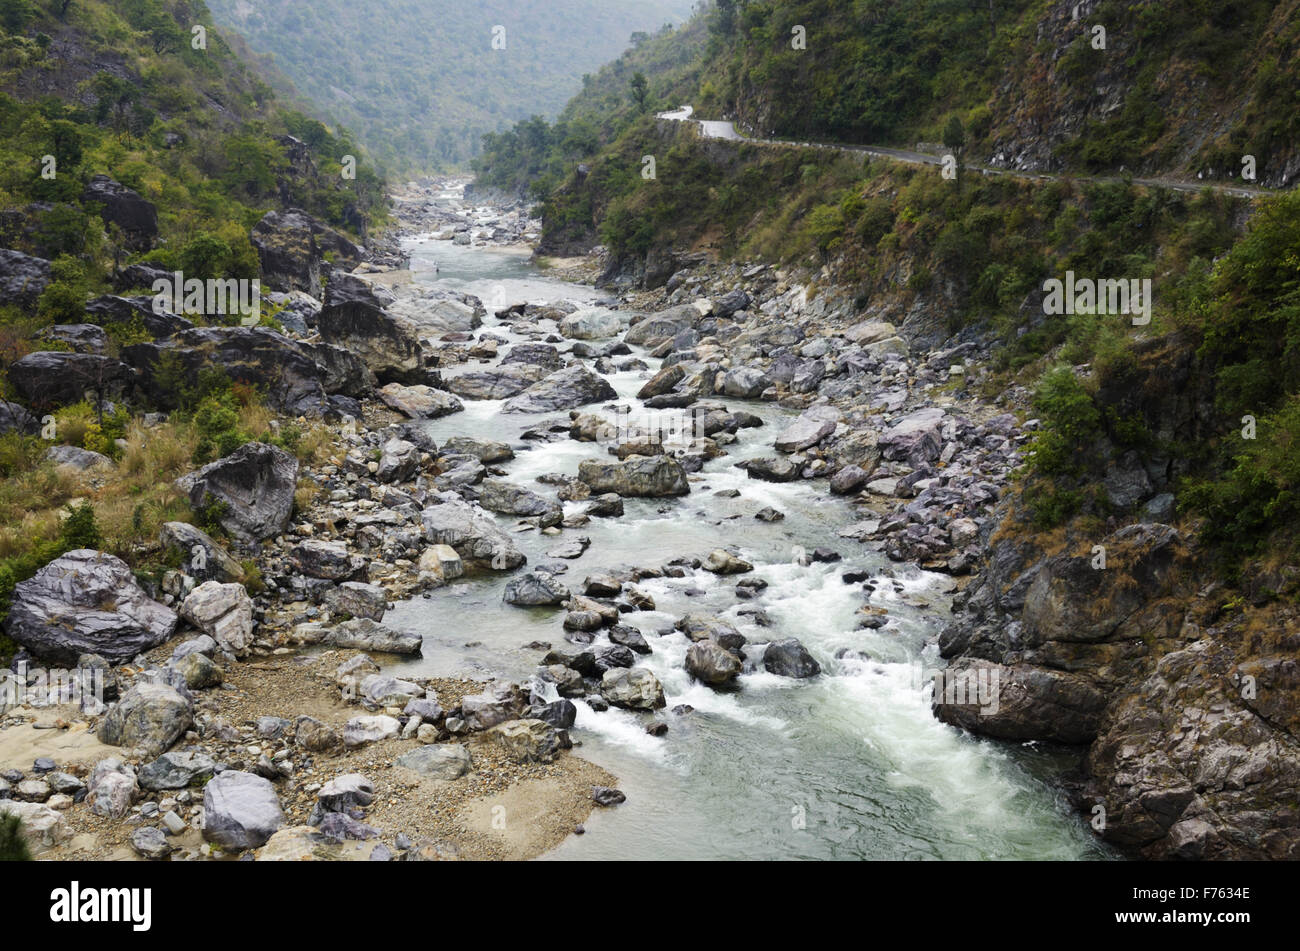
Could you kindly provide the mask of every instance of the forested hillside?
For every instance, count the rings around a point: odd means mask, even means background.
[[[939,716],[990,736],[1090,743],[1088,803],[1104,802],[1113,820],[1106,837],[1147,857],[1288,856],[1288,830],[1272,835],[1293,766],[1295,633],[1300,623],[1300,363],[1300,42],[1300,7],[1294,2],[954,2],[950,0],[720,0],[692,23],[632,50],[573,101],[554,126],[532,121],[488,140],[478,166],[482,181],[529,190],[545,218],[541,253],[567,257],[604,246],[606,283],[661,288],[681,300],[702,260],[780,263],[824,311],[898,330],[914,358],[944,367],[959,353],[992,371],[978,393],[1011,409],[1034,431],[1014,486],[1000,501],[997,529],[980,537],[983,562],[938,647],[960,671],[996,669],[1030,687],[1025,707],[994,724],[938,704]],[[1118,317],[1097,299],[1062,313],[1046,305],[1049,284],[1076,276],[1149,284],[1150,321]],[[654,112],[687,104],[699,119],[732,120],[752,138],[883,145],[912,151],[907,161],[840,150],[704,138],[695,125],[657,119]],[[1215,775],[1216,765],[1258,756],[1272,778],[1242,784]],[[1184,733],[1205,708],[1232,711],[1231,721]],[[1267,709],[1237,687],[1248,675],[1268,693]],[[900,503],[895,538],[919,530]],[[1157,797],[1185,795],[1170,816],[1158,816]],[[927,473],[945,484],[942,464]]]
[[[160,523],[198,518],[170,482],[186,468],[257,437],[271,438],[266,400],[282,409],[283,388],[269,374],[261,386],[250,385],[250,363],[226,373],[207,328],[238,323],[234,312],[161,313],[148,301],[156,278],[179,271],[198,280],[266,281],[266,290],[295,290],[279,271],[294,262],[318,272],[308,253],[357,254],[345,233],[361,238],[386,212],[385,187],[348,134],[278,104],[271,88],[231,53],[201,1],[180,0],[5,0],[0,5],[0,379],[0,616],[14,585],[68,548],[103,547],[139,567],[152,561]],[[89,500],[63,466],[68,458],[96,460],[96,453],[110,461],[127,460]],[[281,298],[259,311],[261,327],[278,328]],[[141,426],[144,411],[177,411],[165,425]],[[195,334],[186,343],[155,344],[182,330]],[[75,519],[62,509],[71,498],[83,499]],[[285,353],[268,360],[284,375]],[[249,341],[263,329],[238,328]],[[224,355],[232,366],[249,356]]]
[[[480,136],[535,114],[554,115],[578,88],[578,77],[621,53],[633,34],[658,31],[666,22],[681,22],[691,10],[692,0],[490,0],[471,4],[422,0],[380,0],[364,4],[332,0],[304,3],[293,0],[215,0],[211,5],[220,22],[244,34],[254,49],[273,55],[275,64],[321,109],[352,129],[386,166],[402,172],[427,171],[465,163],[477,152]],[[504,27],[498,39],[493,28]]]

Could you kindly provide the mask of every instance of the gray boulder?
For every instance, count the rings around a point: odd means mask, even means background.
[[[9,637],[38,657],[71,667],[82,654],[98,654],[115,666],[165,642],[174,634],[179,619],[173,611],[149,598],[137,582],[130,568],[117,557],[88,549],[67,552],[15,587],[6,626]]]
[[[741,399],[757,399],[771,384],[771,380],[762,370],[751,367],[737,367],[727,371],[723,379],[722,390],[725,395]]]
[[[628,709],[649,711],[667,706],[662,686],[652,672],[645,668],[635,667],[631,668],[617,667],[605,671],[602,677],[600,692],[603,698],[612,705]]]
[[[419,634],[395,631],[369,619],[359,618],[335,625],[326,631],[322,643],[333,647],[407,655],[418,654],[422,651],[422,638]]]
[[[284,825],[285,818],[275,789],[269,781],[251,773],[229,770],[210,781],[204,789],[204,814],[203,835],[206,840],[226,849],[239,851],[261,847]]]
[[[479,502],[484,508],[494,512],[525,517],[538,517],[542,528],[558,525],[563,519],[563,510],[561,505],[523,487],[499,480],[488,479],[479,486]]]
[[[312,578],[335,581],[349,580],[365,574],[366,561],[359,556],[350,555],[346,546],[341,542],[330,542],[309,538],[295,546],[288,554],[288,561],[301,573]]]
[[[768,673],[794,678],[808,678],[818,675],[821,671],[820,666],[798,639],[788,638],[768,644],[763,657],[764,668]]]
[[[285,531],[291,515],[299,470],[298,459],[283,450],[263,443],[249,443],[228,456],[209,464],[177,481],[178,487],[187,494],[193,507],[201,511],[216,502],[223,507],[217,520],[231,536],[246,544],[254,544]]]
[[[27,308],[34,308],[37,301],[50,282],[52,275],[50,261],[30,256],[14,250],[0,248],[0,304],[15,304]]]
[[[541,413],[572,409],[593,403],[617,398],[617,393],[608,382],[580,364],[553,373],[528,388],[519,395],[508,400],[503,408],[505,413]]]
[[[317,319],[317,329],[325,342],[348,350],[358,356],[381,383],[422,384],[427,380],[423,351],[416,328],[409,321],[393,316],[370,304],[359,301],[348,301],[324,307]]]
[[[332,612],[348,614],[355,618],[367,619],[377,622],[382,620],[387,609],[388,595],[384,589],[376,585],[358,582],[346,582],[327,592],[325,600]]]
[[[588,460],[580,464],[578,478],[589,487],[594,495],[614,493],[622,497],[673,497],[687,495],[690,491],[685,469],[674,459],[663,456],[649,457],[633,457],[621,463]]]
[[[97,734],[101,742],[107,745],[141,749],[149,756],[156,757],[170,749],[193,724],[193,709],[191,703],[171,686],[146,682],[137,684],[112,707],[102,721]]]
[[[550,574],[541,571],[527,573],[510,581],[507,585],[503,597],[505,603],[524,607],[561,605],[571,597],[567,587]]]
[[[144,788],[153,791],[178,790],[203,783],[215,774],[215,761],[210,757],[201,753],[179,752],[167,752],[152,762],[140,768],[138,775],[139,784]]]
[[[121,397],[132,385],[133,373],[130,367],[121,361],[101,355],[60,351],[41,351],[29,354],[14,362],[8,369],[8,377],[16,392],[28,403],[40,406],[75,404],[91,394],[97,399],[113,399]]]
[[[526,558],[515,546],[513,539],[498,527],[493,519],[462,500],[447,500],[423,510],[422,519],[426,540],[434,544],[448,545],[468,564],[500,570],[513,570],[526,563]]]
[[[211,580],[226,583],[243,581],[245,572],[241,565],[233,559],[227,551],[203,531],[192,525],[182,522],[167,522],[160,531],[160,544],[164,551],[181,553],[184,571],[201,582]]]
[[[472,759],[469,751],[462,744],[426,745],[404,754],[396,759],[396,765],[413,771],[425,777],[447,781],[455,780],[467,774],[472,767]]]
[[[448,378],[445,384],[452,393],[464,399],[475,400],[489,400],[508,399],[523,393],[547,375],[547,367],[520,363],[501,366],[493,369],[467,372]]]
[[[426,385],[405,386],[393,383],[379,389],[377,394],[383,402],[391,408],[413,419],[435,419],[463,411],[464,407],[460,400],[446,391],[434,389]]]
[[[729,683],[739,675],[743,668],[743,664],[739,658],[714,641],[705,640],[692,644],[687,652],[685,664],[687,671],[697,679],[712,686]]]
[[[246,653],[252,643],[254,631],[253,604],[243,585],[236,583],[222,584],[213,580],[197,586],[181,606],[181,616],[200,630],[212,637],[220,648],[237,656]]]

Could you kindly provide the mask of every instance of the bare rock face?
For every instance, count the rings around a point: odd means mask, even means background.
[[[228,456],[178,480],[177,485],[188,494],[192,506],[199,511],[216,502],[224,507],[218,521],[231,536],[246,544],[254,544],[284,531],[291,515],[299,468],[297,459],[281,449],[262,443],[249,443]]]
[[[133,190],[102,174],[93,176],[83,191],[83,202],[100,204],[102,208],[101,216],[105,222],[118,225],[127,239],[127,245],[133,250],[140,251],[152,248],[158,234],[158,224],[155,206]]]
[[[32,309],[51,280],[51,263],[44,259],[30,256],[16,250],[0,249],[0,303],[14,303]]]
[[[39,658],[72,667],[82,654],[97,654],[113,664],[120,664],[165,642],[175,631],[178,621],[176,613],[148,597],[124,562],[111,555],[87,549],[71,551],[44,566],[34,577],[16,585],[6,627],[8,635]]]
[[[392,316],[376,306],[360,301],[348,301],[326,306],[317,318],[318,331],[325,342],[348,350],[358,356],[381,384],[395,383],[413,385],[426,383],[428,374],[424,366],[423,350],[415,326],[404,319]]]
[[[118,397],[131,387],[133,377],[131,368],[120,361],[97,354],[59,351],[41,351],[29,354],[11,365],[8,372],[10,382],[27,403],[38,406],[67,405],[82,401],[89,392],[103,398]]]

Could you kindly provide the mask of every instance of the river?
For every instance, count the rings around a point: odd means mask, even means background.
[[[527,532],[514,536],[532,566],[557,562],[544,552],[580,535],[591,538],[590,549],[561,578],[572,587],[589,575],[618,566],[657,566],[677,557],[703,557],[716,546],[735,545],[768,586],[753,600],[737,600],[733,579],[703,572],[640,582],[658,610],[622,616],[643,631],[654,652],[637,660],[662,680],[669,707],[656,715],[670,726],[662,739],[645,733],[646,715],[612,708],[598,714],[577,699],[576,752],[615,774],[628,802],[593,813],[582,836],[570,836],[547,859],[1091,859],[1111,857],[1052,783],[1071,757],[1036,745],[1009,745],[971,737],[932,718],[921,672],[940,665],[933,642],[949,610],[950,578],[895,564],[836,532],[859,517],[821,481],[778,484],[749,480],[734,462],[771,452],[771,441],[791,413],[772,404],[728,402],[762,416],[765,427],[745,430],[723,457],[710,461],[685,499],[627,499],[623,518],[597,519],[558,538]],[[543,653],[526,645],[539,640],[565,649],[562,609],[524,609],[504,604],[505,574],[476,575],[394,607],[385,622],[424,635],[424,655],[393,670],[399,675],[529,678]],[[723,615],[755,642],[795,636],[814,654],[824,672],[812,680],[790,680],[759,671],[742,675],[739,689],[722,693],[690,680],[683,667],[688,640],[681,633],[660,634],[686,613]],[[474,293],[493,305],[522,301],[597,300],[601,292],[550,278],[517,252],[464,247],[417,238],[408,240],[414,281]],[[575,475],[580,461],[603,454],[602,446],[565,439],[549,443],[521,441],[520,434],[546,417],[500,414],[501,401],[465,401],[466,412],[425,424],[436,441],[459,435],[508,442],[518,455],[504,465],[508,480],[553,496],[554,489],[532,481],[546,472]],[[888,609],[890,622],[880,630],[855,629],[864,589],[840,580],[850,567],[884,576],[870,602]],[[623,402],[639,407],[635,394],[650,374],[642,370],[608,376]],[[821,546],[843,554],[843,562],[805,564],[799,553]],[[752,516],[766,505],[785,513],[784,520],[768,524]],[[490,316],[483,330],[512,339],[508,329]],[[744,610],[765,610],[771,626],[763,629]],[[513,530],[518,520],[498,515],[503,528]],[[655,371],[660,362],[633,348]],[[695,709],[683,715],[671,711],[683,703]],[[586,503],[566,503],[567,515]]]

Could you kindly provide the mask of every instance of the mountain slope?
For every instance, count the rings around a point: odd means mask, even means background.
[[[895,328],[915,360],[941,375],[959,357],[968,364],[945,384],[971,400],[996,401],[1033,431],[1015,482],[967,552],[975,564],[938,649],[958,672],[995,671],[1016,688],[992,718],[940,702],[937,715],[970,731],[1018,741],[1066,741],[1087,747],[1086,778],[1074,792],[1085,815],[1104,807],[1104,838],[1144,858],[1295,858],[1300,836],[1293,789],[1300,780],[1300,641],[1300,454],[1300,154],[1296,2],[1207,4],[1193,0],[1123,3],[769,0],[722,0],[681,30],[655,38],[603,70],[552,126],[533,122],[489,139],[479,165],[481,180],[528,187],[544,213],[543,253],[565,257],[604,245],[607,284],[661,289],[673,305],[755,261],[779,264],[792,289],[841,322],[828,333],[849,340],[856,329]],[[656,120],[653,112],[689,103],[701,119],[731,119],[760,136],[884,145],[1049,173],[1040,179],[970,172],[946,178],[937,167],[837,151],[703,139],[692,124]],[[1046,305],[1050,280],[1150,281],[1150,321],[1116,316],[1094,298],[1063,313]],[[874,537],[887,548],[928,530],[908,489]],[[1243,157],[1252,156],[1263,196],[1138,184],[1126,176],[1242,184]],[[907,465],[961,499],[973,487],[946,467]],[[797,346],[772,351],[773,365],[816,355]],[[879,409],[829,395],[849,417]],[[1106,50],[1092,48],[1093,27],[1106,26]],[[789,46],[797,26],[807,29],[807,50]],[[963,380],[992,371],[977,393]],[[875,459],[847,459],[869,473]]]
[[[477,150],[480,135],[536,114],[554,115],[578,88],[580,76],[621,52],[634,32],[658,30],[666,21],[678,21],[690,11],[691,0],[488,0],[472,4],[418,0],[378,0],[363,5],[336,0],[302,3],[295,0],[214,0],[212,10],[222,23],[245,35],[253,49],[273,54],[275,62],[317,105],[353,129],[387,166],[404,171],[419,171],[465,163]],[[504,27],[505,49],[493,48],[494,27]]]

